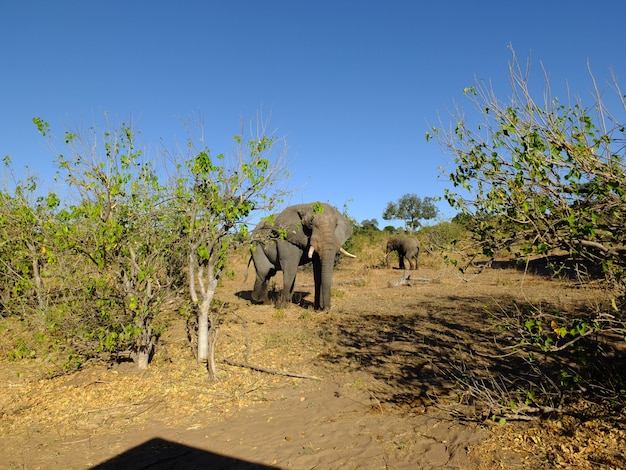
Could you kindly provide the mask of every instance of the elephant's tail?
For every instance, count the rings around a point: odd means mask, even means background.
[[[247,280],[249,269],[250,264],[252,261],[253,260],[252,255],[251,255],[247,264],[247,265],[244,277],[242,284],[246,282]]]

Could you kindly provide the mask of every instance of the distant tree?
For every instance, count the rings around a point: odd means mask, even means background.
[[[410,232],[414,231],[421,225],[419,221],[432,219],[436,218],[438,214],[438,210],[434,203],[436,199],[431,197],[420,198],[414,193],[404,195],[396,202],[389,202],[382,216],[384,220],[403,220],[405,224],[405,229]]]
[[[364,220],[361,222],[359,230],[363,232],[370,232],[377,231],[379,230],[378,226],[378,222],[377,219],[373,218],[374,219],[368,219]]]
[[[469,214],[464,212],[460,212],[454,216],[451,221],[455,223],[464,227],[468,227],[471,225],[473,217]]]

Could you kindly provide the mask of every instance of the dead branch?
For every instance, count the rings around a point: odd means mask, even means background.
[[[258,371],[272,374],[307,379],[316,380],[320,381],[321,378],[314,376],[312,376],[274,369],[271,369],[260,366],[258,366],[248,363],[242,363],[230,360],[231,359],[224,359],[224,362],[229,365],[247,368]]]
[[[409,286],[409,287],[413,285],[413,282],[426,283],[432,282],[432,279],[426,278],[412,278],[410,274],[406,271],[404,271],[403,275],[398,281],[394,282],[389,282],[388,287],[394,287],[404,285]]]
[[[551,414],[555,413],[560,414],[566,414],[563,409],[559,407],[543,406],[536,405],[534,406],[521,406],[516,409],[515,412],[504,412],[499,415],[494,412],[495,416],[501,416],[507,420],[528,421],[539,419],[543,415]]]
[[[363,285],[366,281],[362,278],[354,278],[356,279],[343,280],[333,281],[332,285],[334,286],[343,285]],[[298,287],[313,287],[316,285],[313,283],[301,283],[303,284],[298,284]]]
[[[353,279],[345,280],[334,281],[333,284],[336,285],[363,285],[366,281],[362,278],[357,278]]]

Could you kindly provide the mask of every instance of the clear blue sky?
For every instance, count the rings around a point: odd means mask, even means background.
[[[590,90],[586,61],[608,93],[608,68],[612,67],[626,89],[626,1],[530,0],[522,2],[483,1],[281,0],[166,0],[49,1],[15,0],[0,4],[0,156],[10,155],[16,167],[27,165],[44,183],[52,181],[54,158],[31,122],[36,115],[46,120],[59,133],[67,123],[91,121],[105,112],[115,116],[132,116],[145,141],[156,148],[161,140],[169,146],[187,136],[179,120],[201,112],[205,121],[209,146],[214,153],[229,152],[231,136],[238,132],[241,119],[252,120],[260,109],[289,143],[288,164],[292,177],[291,188],[299,188],[290,202],[327,201],[341,208],[347,203],[349,212],[358,222],[376,217],[380,227],[390,224],[381,218],[386,204],[410,192],[422,197],[442,195],[447,182],[438,168],[447,163],[436,143],[424,141],[427,129],[456,100],[463,103],[462,89],[473,84],[475,75],[506,91],[511,43],[521,61],[532,55],[534,75],[541,75],[540,60],[545,66],[555,89],[568,81],[572,91],[584,95]],[[455,214],[443,201],[438,205],[445,217]]]

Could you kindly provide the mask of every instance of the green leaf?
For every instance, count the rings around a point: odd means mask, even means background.
[[[39,132],[42,136],[46,136],[49,131],[50,127],[48,123],[42,119],[38,117],[36,117],[32,119],[33,122],[36,126]]]

